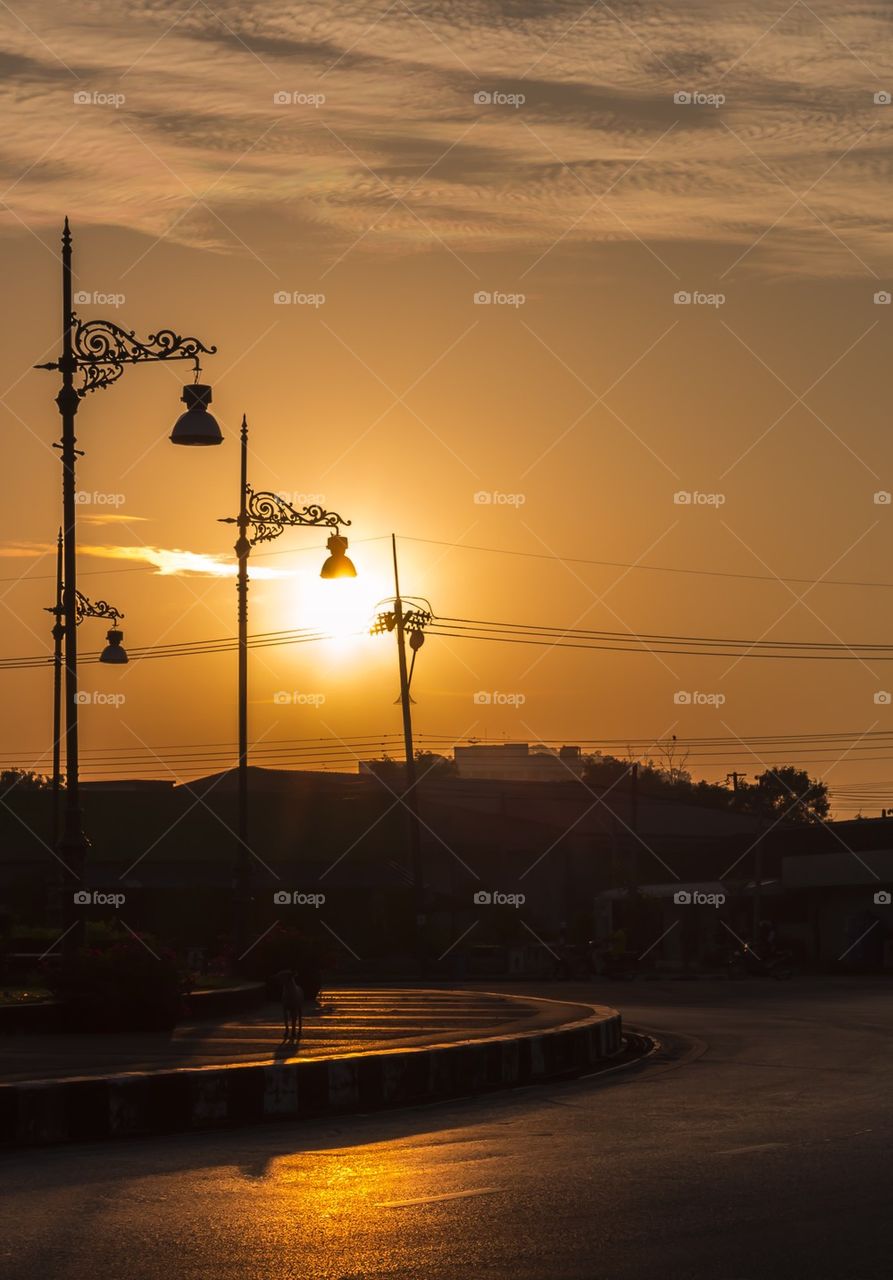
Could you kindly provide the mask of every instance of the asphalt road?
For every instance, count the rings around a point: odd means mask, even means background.
[[[887,1277],[893,1269],[890,1220],[893,1053],[889,987],[879,982],[794,980],[788,983],[557,984],[530,992],[616,1004],[633,1024],[661,1031],[666,1050],[654,1060],[598,1078],[441,1105],[308,1125],[6,1154],[1,1158],[0,1271],[9,1280],[109,1278],[133,1280],[256,1280],[371,1280],[382,1276],[424,1280],[622,1280],[659,1277],[740,1280]]]

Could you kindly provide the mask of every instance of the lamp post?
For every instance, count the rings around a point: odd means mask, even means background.
[[[217,351],[193,337],[182,337],[169,329],[160,329],[142,342],[134,334],[107,320],[80,321],[73,310],[72,281],[72,238],[67,217],[62,232],[61,353],[58,360],[34,367],[59,372],[63,381],[56,400],[61,419],[61,451],[63,478],[63,584],[66,787],[61,856],[74,885],[82,880],[89,843],[84,831],[79,796],[76,539],[76,462],[79,452],[76,447],[75,420],[82,399],[90,392],[106,387],[121,377],[126,365],[169,360],[193,359],[197,378],[199,371],[198,355]],[[206,409],[212,394],[207,386],[184,387],[183,399],[188,407],[175,426],[171,436],[173,444],[221,444],[221,430]],[[70,952],[83,943],[83,919],[73,915],[66,932],[66,945]]]
[[[234,547],[237,558],[238,666],[238,796],[235,934],[238,951],[245,943],[251,888],[251,852],[249,841],[248,746],[247,708],[248,704],[248,564],[251,548],[259,542],[272,540],[280,536],[285,528],[295,526],[328,527],[334,530],[327,542],[329,555],[320,572],[320,577],[327,579],[356,576],[356,569],[346,554],[349,541],[338,531],[352,523],[334,512],[329,512],[317,504],[310,504],[299,511],[275,493],[255,490],[249,485],[247,476],[248,432],[247,418],[243,415],[240,433],[240,501],[238,517],[221,518],[220,522],[238,526],[238,537]]]
[[[420,971],[425,969],[425,895],[421,839],[421,822],[418,808],[417,783],[412,724],[410,687],[417,653],[424,643],[424,630],[434,617],[429,602],[414,603],[407,610],[400,592],[396,537],[392,533],[392,552],[395,592],[391,609],[378,614],[372,628],[373,635],[389,631],[396,632],[405,754],[405,778],[404,801],[407,812],[407,831],[414,897],[416,949]],[[407,632],[412,653],[411,663],[407,669],[406,646]]]
[[[57,847],[60,831],[61,767],[61,700],[62,678],[62,642],[65,635],[64,612],[64,593],[62,569],[63,551],[63,535],[60,527],[57,542],[56,590],[56,604],[44,610],[54,615],[55,621],[51,632],[54,643],[53,661],[54,671],[53,720],[52,831],[52,849]],[[129,659],[122,645],[123,633],[116,629],[116,624],[125,615],[106,601],[92,602],[80,592],[76,591],[76,621],[78,626],[84,618],[97,618],[111,621],[113,625],[107,634],[107,646],[100,654],[99,661],[106,664],[126,664]]]

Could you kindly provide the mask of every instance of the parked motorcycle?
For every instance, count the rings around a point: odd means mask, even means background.
[[[758,956],[747,942],[730,955],[728,963],[728,977],[733,978],[756,977],[771,978],[778,981],[790,979],[793,975],[790,950],[776,949],[766,955]]]

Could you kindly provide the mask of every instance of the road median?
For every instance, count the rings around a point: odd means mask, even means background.
[[[124,1138],[307,1119],[444,1100],[582,1074],[621,1051],[621,1015],[610,1007],[589,1005],[580,1017],[580,1004],[567,1005],[568,1019],[540,1030],[474,1037],[462,1040],[296,1059],[206,1066],[17,1082],[0,1086],[0,1144],[9,1147]]]

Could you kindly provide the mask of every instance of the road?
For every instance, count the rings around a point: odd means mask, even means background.
[[[660,1030],[666,1049],[657,1059],[601,1077],[435,1106],[305,1125],[6,1154],[0,1159],[2,1272],[8,1279],[221,1280],[371,1280],[386,1276],[421,1280],[642,1280],[656,1276],[682,1280],[857,1280],[890,1275],[891,1103],[893,1096],[893,1023],[887,986],[876,981],[796,979],[788,983],[552,984],[529,992],[616,1004],[636,1026]]]

